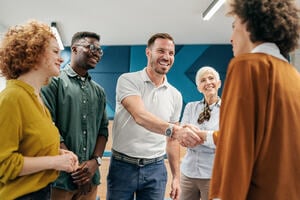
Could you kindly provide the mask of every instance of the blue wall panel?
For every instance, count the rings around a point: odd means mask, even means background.
[[[189,70],[186,71],[186,75],[192,80],[193,80],[194,82],[196,73],[200,67],[206,66],[210,66],[215,68],[219,73],[222,81],[222,86],[220,90],[219,89],[219,94],[220,96],[223,88],[223,82],[225,79],[227,68],[227,66],[230,60],[233,56],[232,51],[232,46],[230,45],[209,45],[207,49],[200,55],[199,56],[195,62],[190,66]]]
[[[104,54],[101,60],[98,64],[96,68],[90,71],[92,73],[121,73],[128,72],[130,60],[130,53],[131,47],[129,46],[105,46],[101,48],[103,48]]]
[[[232,49],[231,45],[176,45],[175,48],[176,52],[174,64],[167,76],[169,82],[173,85],[182,93],[184,106],[189,102],[198,100],[202,98],[202,95],[198,92],[194,81],[196,72],[200,67],[208,65],[214,67],[220,74],[222,83],[224,83],[228,63],[233,56],[232,53]],[[145,45],[131,45],[126,46],[102,46],[104,53],[102,60],[97,64],[96,68],[89,71],[94,80],[104,88],[107,96],[107,111],[110,119],[114,118],[115,102],[115,89],[118,77],[123,73],[136,71],[144,68],[147,64],[147,59],[145,53]],[[64,59],[63,68],[70,60],[70,48],[66,48],[61,54]],[[219,94],[221,95],[222,88]]]
[[[189,78],[186,73],[190,68],[203,53],[208,47],[208,45],[185,45],[178,51],[176,55],[174,64],[171,70],[168,75],[168,80],[181,92],[183,97],[184,105],[190,101],[200,99],[201,96],[197,90],[194,80]]]
[[[137,46],[132,46],[131,49],[130,63],[129,72],[132,72],[140,70],[144,68],[147,64],[147,59],[145,50],[146,46],[144,45],[139,45]]]

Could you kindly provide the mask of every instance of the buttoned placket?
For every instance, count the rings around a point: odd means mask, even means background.
[[[87,127],[88,113],[88,87],[86,83],[86,78],[84,79],[80,78],[80,83],[81,91],[81,101],[82,117],[81,115],[82,121],[81,119],[82,127],[82,134],[83,142],[81,146],[82,148],[81,153],[82,151],[82,158],[83,160],[87,160],[89,159],[89,155],[87,147],[88,135]]]

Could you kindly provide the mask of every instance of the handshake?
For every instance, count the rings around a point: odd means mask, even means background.
[[[210,138],[211,138],[210,141],[213,142],[213,135],[212,131],[205,131],[201,130],[197,127],[193,125],[189,124],[182,126],[177,126],[176,124],[173,128],[173,133],[172,138],[176,139],[183,147],[194,147],[200,144],[202,144]]]

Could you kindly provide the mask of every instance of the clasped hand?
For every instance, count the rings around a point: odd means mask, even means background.
[[[55,169],[62,171],[70,172],[75,171],[78,167],[79,164],[77,156],[71,151],[63,149],[60,149],[60,155],[57,156],[56,165],[59,166]]]
[[[77,170],[70,174],[72,178],[74,183],[77,185],[80,192],[80,193],[84,195],[91,191],[92,184],[91,181],[98,167],[97,163],[93,160],[89,160],[82,163],[81,164],[77,169]]]
[[[205,131],[202,131],[197,127],[193,125],[189,124],[183,126],[175,132],[177,132],[177,138],[176,138],[180,144],[181,145],[184,147],[194,147],[200,144],[203,144],[206,139],[206,135]]]

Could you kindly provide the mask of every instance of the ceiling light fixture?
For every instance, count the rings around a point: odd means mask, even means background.
[[[203,13],[202,16],[204,21],[205,20],[209,20],[216,12],[225,2],[227,0],[213,0],[213,1]]]
[[[61,39],[60,35],[58,31],[56,22],[51,22],[51,29],[56,38],[57,41],[60,49],[63,50],[64,50],[64,46]]]

